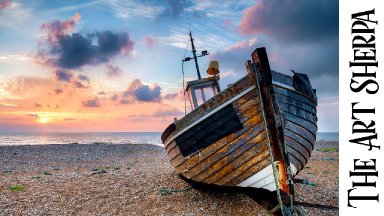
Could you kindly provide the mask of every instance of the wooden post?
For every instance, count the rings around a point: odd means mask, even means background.
[[[283,117],[276,102],[272,82],[272,74],[269,63],[267,54],[265,48],[257,48],[252,54],[253,64],[251,61],[247,61],[246,66],[249,74],[254,80],[256,84],[260,89],[260,94],[264,109],[264,114],[270,141],[270,145],[274,164],[274,170],[277,175],[281,191],[277,190],[279,201],[281,205],[283,214],[287,214],[285,207],[292,207],[293,197],[293,187],[288,186],[288,178],[289,180],[288,171],[289,162],[286,155],[284,141],[284,126]]]

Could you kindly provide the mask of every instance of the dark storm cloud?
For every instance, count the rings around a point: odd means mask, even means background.
[[[225,85],[247,74],[247,72],[244,65],[246,60],[251,59],[251,53],[258,47],[265,46],[269,57],[271,69],[284,73],[291,74],[290,69],[297,71],[295,72],[306,73],[310,77],[313,87],[317,88],[319,95],[332,95],[338,92],[338,38],[334,38],[327,41],[308,43],[304,45],[288,44],[277,42],[260,42],[256,41],[255,44],[246,41],[240,42],[221,52],[213,53],[210,57],[211,59],[218,60],[222,71],[229,70],[238,76],[225,78],[221,81]],[[234,80],[227,80],[232,78]]]
[[[92,45],[92,41],[84,37],[80,33],[75,33],[71,35],[66,35],[60,38],[57,50],[52,50],[52,53],[58,54],[58,58],[55,60],[55,64],[64,68],[70,69],[71,68],[76,68],[82,66],[86,64],[91,64],[91,60],[95,58],[96,49]]]
[[[262,33],[280,40],[293,41],[304,41],[317,40],[338,35],[338,1],[328,1],[288,0],[284,1],[274,0],[262,0],[257,3],[246,10],[240,24],[239,28],[240,32],[247,35],[252,34],[257,34]]]
[[[161,88],[156,84],[152,85],[154,86],[145,85],[138,79],[134,79],[129,85],[128,90],[123,93],[123,97],[127,97],[131,96],[135,98],[135,99],[139,101],[150,102],[159,102],[161,99]]]
[[[83,106],[88,107],[100,107],[100,103],[98,99],[99,98],[94,98],[96,99],[85,100],[87,101],[82,101]]]
[[[222,70],[231,70],[236,76],[231,79],[247,74],[244,65],[246,60],[251,59],[251,53],[258,47],[266,47],[272,70],[290,74],[290,69],[303,73],[308,74],[314,87],[318,89],[319,96],[333,96],[338,94],[338,57],[339,53],[338,46],[338,1],[306,1],[302,0],[296,1],[291,0],[283,1],[272,0],[268,1],[262,0],[245,10],[243,17],[238,28],[239,32],[246,35],[255,37],[248,41],[241,41],[222,51],[214,53],[209,57],[219,61]]]
[[[60,21],[56,20],[51,22],[46,23],[41,26],[41,30],[45,33],[39,42],[39,60],[45,64],[64,69],[72,69],[79,68],[85,65],[92,65],[109,62],[111,59],[120,54],[128,55],[132,54],[134,42],[130,40],[129,34],[126,32],[99,31],[89,34],[84,34],[77,32],[70,34],[70,32],[74,30],[77,23],[81,17],[78,13],[68,20],[64,21]]]
[[[108,62],[113,57],[121,53],[130,54],[133,50],[133,42],[129,38],[129,36],[127,32],[116,33],[109,31],[104,31],[84,36],[79,33],[74,33],[71,35],[66,35],[59,39],[58,47],[52,46],[51,54],[58,54],[55,63],[60,67],[69,69],[76,68],[83,66]],[[97,44],[92,44],[95,38]]]

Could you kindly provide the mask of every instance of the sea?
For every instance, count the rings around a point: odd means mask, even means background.
[[[19,145],[36,145],[59,144],[149,144],[163,146],[160,137],[162,132],[0,132],[0,146]],[[337,141],[339,137],[339,132],[318,132],[317,136],[317,140]]]

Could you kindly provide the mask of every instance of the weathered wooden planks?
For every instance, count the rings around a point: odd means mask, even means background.
[[[173,134],[177,134],[178,132],[192,123],[196,121],[204,115],[208,113],[215,108],[219,106],[229,100],[234,96],[235,96],[240,92],[244,91],[246,88],[250,86],[250,80],[246,77],[244,77],[224,91],[220,92],[219,94],[214,97],[210,99],[205,103],[200,106],[196,109],[192,111],[185,116],[176,123],[176,129],[173,133]]]
[[[243,127],[232,104],[230,104],[225,107],[214,114],[211,117],[206,119],[193,127],[186,132],[176,138],[175,141],[184,157],[188,156],[195,152],[196,152],[229,135],[239,130]]]
[[[297,91],[293,87],[294,82],[292,77],[287,75],[283,75],[273,71],[273,80],[277,83],[273,86],[276,93],[276,99],[280,109],[284,113],[285,123],[284,131],[285,139],[285,143],[288,155],[289,161],[294,165],[298,172],[304,168],[312,152],[317,132],[317,112],[316,108],[317,104],[316,97],[312,95],[307,95]],[[292,88],[284,87],[284,85],[291,86]],[[284,84],[282,86],[278,83]]]
[[[257,133],[261,128],[257,126],[261,123],[261,119],[260,112],[243,123],[244,127],[242,130],[230,135],[229,136],[214,143],[206,149],[202,149],[199,153],[192,156],[186,159],[177,157],[170,162],[177,168],[183,170],[187,170],[191,169],[201,163],[207,163],[207,158],[215,154],[220,154],[224,156],[223,154],[217,152],[226,152],[229,147],[234,144],[240,145],[246,142],[248,137]],[[235,147],[230,147],[233,149]]]
[[[242,148],[237,149],[238,153],[234,153],[229,156],[226,161],[223,161],[223,164],[219,163],[216,164],[221,167],[215,172],[210,175],[204,175],[205,179],[202,180],[207,183],[212,183],[222,185],[228,182],[237,177],[243,173],[251,166],[257,166],[258,162],[268,156],[269,156],[269,151],[268,146],[266,140],[261,141],[257,141],[254,139],[248,143],[252,145],[243,145]],[[244,176],[245,179],[241,179],[240,182],[245,180],[248,176]],[[259,167],[260,170],[265,167]],[[241,150],[246,149],[246,152]]]
[[[260,150],[264,150],[268,149],[262,145],[266,145],[265,141],[265,134],[262,133],[262,128],[260,128],[255,134],[251,133],[247,136],[243,136],[242,139],[246,142],[239,142],[235,143],[233,142],[228,145],[210,157],[206,159],[204,163],[199,164],[191,169],[186,175],[196,180],[197,181],[201,181],[206,179],[210,176],[220,171],[227,173],[233,170],[234,162],[245,162],[244,155],[247,151],[251,151],[253,153],[257,153],[257,151],[251,149],[255,147]],[[225,165],[232,164],[229,166]]]
[[[255,93],[256,92],[252,91],[247,94],[237,100],[237,101],[233,102],[233,107],[235,107],[235,109],[240,120],[240,121],[243,125],[243,127],[247,128],[248,124],[243,123],[252,117],[252,116],[256,115],[257,109],[254,109],[255,105],[257,108],[258,104],[258,101],[250,98],[254,97]],[[177,145],[176,142],[172,142],[167,146],[166,147],[169,156],[172,161],[180,152],[178,147],[177,149]],[[225,139],[229,141],[231,140],[229,139]],[[237,134],[242,134],[240,133],[234,133]],[[205,127],[209,127],[209,124],[208,126]],[[192,155],[189,156],[193,156],[193,153]],[[201,128],[204,129],[204,127]]]
[[[260,128],[261,118],[260,113],[247,120],[244,124],[244,130],[234,133],[233,136],[229,136],[221,140],[220,140],[213,144],[208,148],[201,151],[199,155],[195,155],[188,159],[183,166],[179,167],[184,169],[182,170],[188,169],[192,169],[198,172],[202,171],[204,168],[208,167],[213,163],[232,152],[232,151],[249,141],[253,137],[258,135],[262,130],[261,126]]]

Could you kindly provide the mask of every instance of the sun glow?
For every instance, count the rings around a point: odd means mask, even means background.
[[[38,120],[39,123],[45,124],[49,122],[49,119],[45,117],[40,117]]]

